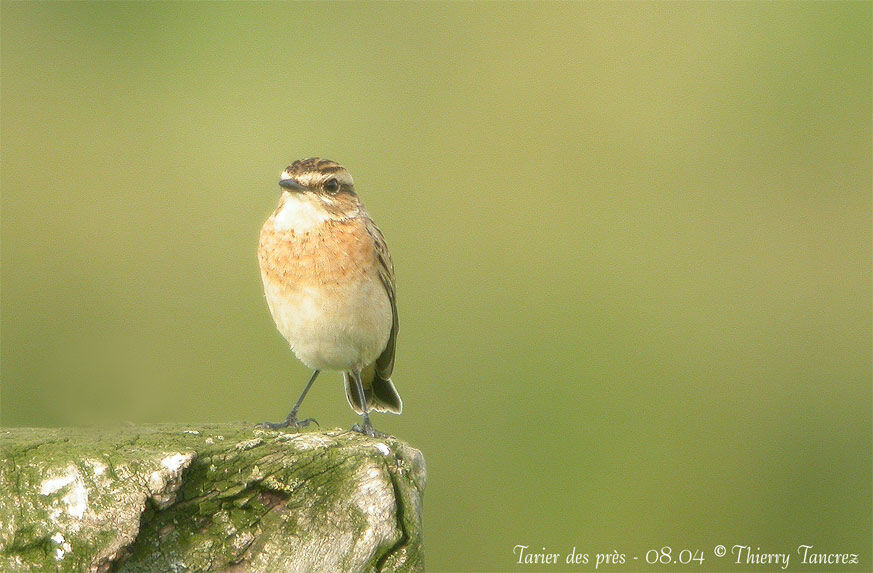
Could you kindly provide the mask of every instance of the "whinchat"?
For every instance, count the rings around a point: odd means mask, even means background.
[[[352,176],[344,167],[328,159],[311,158],[296,161],[286,168],[280,178],[281,195],[278,206],[261,228],[258,257],[268,307],[278,328],[299,360],[314,371],[296,404],[283,422],[261,424],[267,428],[300,427],[308,425],[313,419],[297,420],[299,407],[321,370],[342,371],[349,405],[363,417],[352,429],[371,436],[377,435],[369,419],[369,411],[401,413],[402,402],[390,378],[393,370],[398,323],[393,262],[382,234],[372,221],[356,193]]]

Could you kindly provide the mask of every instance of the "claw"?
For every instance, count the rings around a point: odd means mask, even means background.
[[[365,423],[363,425],[359,424],[352,425],[351,431],[357,432],[370,437],[377,438],[384,438],[389,437],[389,435],[374,429],[371,424]]]
[[[289,427],[296,431],[313,423],[314,423],[320,427],[320,425],[315,418],[309,418],[302,420],[297,420],[295,415],[289,415],[284,421],[279,423],[265,422],[258,424],[254,427],[261,429],[267,429],[276,430]]]

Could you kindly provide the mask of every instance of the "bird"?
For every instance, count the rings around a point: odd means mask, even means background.
[[[391,379],[394,366],[398,323],[394,266],[383,234],[372,220],[356,192],[350,172],[335,161],[314,157],[295,161],[282,172],[278,183],[281,193],[277,207],[261,227],[258,245],[258,259],[267,305],[278,329],[297,358],[313,372],[301,395],[284,421],[276,423],[264,422],[258,427],[270,429],[290,428],[297,430],[316,422],[314,418],[298,419],[299,407],[321,371],[342,371],[348,404],[362,419],[351,429],[372,437],[385,435],[374,429],[369,415],[371,411],[401,414],[402,401]]]

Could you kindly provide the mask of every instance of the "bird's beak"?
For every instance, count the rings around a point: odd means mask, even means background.
[[[279,181],[279,186],[293,191],[302,191],[306,189],[306,188],[293,179],[289,178],[284,178]]]

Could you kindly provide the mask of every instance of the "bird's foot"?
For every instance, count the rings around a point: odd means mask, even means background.
[[[292,412],[284,421],[276,423],[269,422],[265,422],[256,425],[256,428],[276,430],[286,428],[290,428],[295,431],[298,431],[302,428],[308,426],[312,423],[319,425],[316,419],[312,418],[308,418],[303,420],[297,420],[296,413]]]
[[[356,424],[352,426],[351,430],[373,438],[384,438],[389,437],[389,435],[374,429],[369,419],[365,418],[362,424]]]

